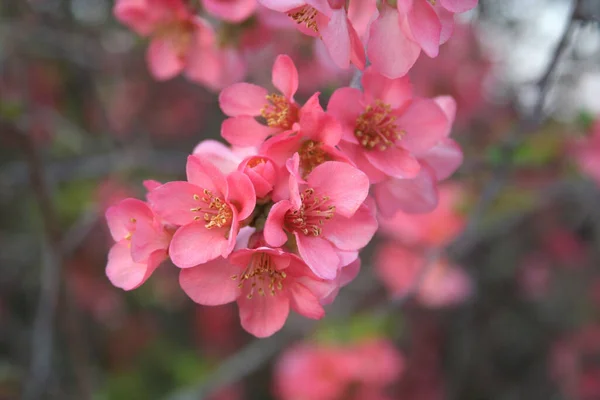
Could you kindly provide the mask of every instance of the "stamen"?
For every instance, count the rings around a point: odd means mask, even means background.
[[[326,221],[332,219],[335,214],[335,206],[330,204],[330,200],[328,196],[319,197],[314,195],[314,189],[308,188],[301,193],[301,197],[302,205],[296,210],[287,211],[285,218],[286,224],[289,230],[302,232],[304,235],[317,237],[321,235],[322,231],[322,227]]]
[[[252,299],[256,290],[260,296],[264,296],[268,291],[273,297],[279,291],[283,290],[283,281],[286,277],[286,273],[278,271],[272,261],[271,256],[265,253],[258,253],[253,256],[244,273],[239,276],[235,275],[230,276],[233,279],[239,279],[238,288],[243,288],[246,282],[250,282],[250,290],[246,299]]]
[[[360,144],[369,151],[375,149],[383,151],[394,145],[397,140],[401,138],[402,134],[398,129],[395,123],[396,117],[391,115],[391,106],[377,99],[374,104],[367,106],[364,112],[357,119],[354,133]]]
[[[295,105],[289,103],[287,99],[283,96],[278,94],[271,94],[266,97],[267,103],[261,110],[261,115],[266,121],[268,126],[279,128],[286,130],[291,129],[292,126],[297,119],[297,115],[298,111]]]
[[[306,5],[293,12],[289,12],[288,15],[291,18],[298,24],[303,24],[309,29],[317,33],[319,32],[318,27],[316,22],[317,10],[310,6]]]
[[[322,149],[322,143],[309,140],[303,143],[299,150],[300,164],[301,169],[302,167],[302,174],[304,178],[309,174],[319,165],[329,160],[328,154]]]
[[[219,197],[214,195],[210,190],[204,188],[202,198],[197,193],[192,196],[195,201],[200,201],[205,204],[197,207],[190,208],[190,212],[195,212],[204,213],[202,217],[197,215],[193,217],[194,221],[198,221],[202,219],[206,222],[205,226],[207,229],[211,229],[215,227],[223,227],[229,225],[233,217],[232,209],[223,201]]]

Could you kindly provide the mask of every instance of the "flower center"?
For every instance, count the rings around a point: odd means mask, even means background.
[[[303,143],[299,149],[300,165],[302,169],[302,174],[304,178],[313,171],[316,167],[329,160],[329,158],[322,146],[322,143],[309,140]]]
[[[252,299],[256,291],[260,296],[264,296],[267,292],[274,296],[277,292],[283,290],[283,282],[287,276],[285,272],[277,270],[273,263],[270,255],[265,253],[258,253],[253,256],[245,271],[241,275],[236,274],[231,276],[231,280],[239,280],[238,288],[243,288],[247,281],[250,285],[249,292],[246,297]]]
[[[202,197],[197,194],[192,195],[195,201],[205,203],[198,207],[191,208],[190,211],[193,212],[203,213],[203,217],[199,216],[194,216],[194,220],[198,221],[202,219],[206,222],[205,226],[207,229],[211,229],[215,227],[222,227],[227,226],[231,223],[233,216],[231,208],[222,200],[218,197],[213,195],[210,190],[204,189]]]
[[[268,126],[279,128],[286,130],[290,129],[297,118],[297,110],[295,106],[289,103],[284,96],[277,94],[271,94],[266,97],[267,103],[261,110],[261,115],[266,121]]]
[[[297,231],[301,232],[305,235],[320,236],[322,232],[322,227],[326,220],[330,220],[335,215],[335,206],[330,204],[330,200],[328,196],[319,197],[314,195],[314,189],[308,188],[301,193],[301,197],[302,203],[299,209],[287,212],[285,218],[286,224],[290,231]]]
[[[316,22],[317,10],[310,6],[306,5],[302,7],[288,13],[288,16],[298,24],[303,24],[309,29],[317,33],[319,32],[318,27]]]
[[[194,25],[188,21],[174,21],[165,24],[159,27],[156,33],[157,35],[165,40],[169,41],[177,56],[181,59],[185,59],[192,42],[194,30]]]
[[[362,146],[369,150],[375,149],[384,150],[394,145],[396,140],[400,138],[402,134],[398,129],[395,123],[396,117],[391,115],[391,106],[377,99],[374,104],[367,106],[364,112],[357,118],[354,134]]]

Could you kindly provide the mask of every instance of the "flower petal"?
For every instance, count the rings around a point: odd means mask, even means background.
[[[299,283],[295,283],[290,288],[290,304],[293,310],[302,315],[308,318],[315,319],[320,319],[325,315],[325,311],[321,305],[317,297],[305,286]]]
[[[230,117],[234,117],[242,115],[255,116],[259,116],[263,107],[267,101],[266,98],[268,94],[267,90],[257,85],[242,82],[234,84],[222,90],[219,96],[219,104],[223,112]]]
[[[379,211],[385,217],[392,217],[397,211],[401,210],[407,213],[426,213],[431,211],[436,208],[438,201],[438,196],[436,182],[432,171],[427,166],[423,165],[417,177],[413,179],[390,179],[374,186],[374,191]]]
[[[177,181],[173,181],[160,186],[149,193],[148,198],[150,204],[155,213],[167,222],[176,225],[185,225],[194,221],[194,217],[198,216],[198,213],[192,212],[191,209],[197,207],[199,203],[195,200],[195,196],[203,197],[203,188],[191,184],[187,182]]]
[[[286,55],[279,55],[274,62],[272,73],[272,81],[274,85],[288,100],[292,100],[298,88],[298,72],[291,58]]]
[[[376,100],[380,100],[389,105],[394,109],[400,108],[412,99],[413,91],[412,84],[407,76],[394,79],[390,79],[376,72],[373,67],[369,67],[364,73],[362,78],[362,82],[365,92],[366,98],[366,102],[372,103]]]
[[[336,65],[343,69],[349,68],[351,49],[348,21],[344,7],[332,12],[329,20],[325,17],[317,20],[318,23],[324,21],[318,27],[321,38],[327,49],[331,58]]]
[[[221,124],[221,136],[231,144],[235,146],[248,147],[252,146],[255,147],[261,145],[268,136],[275,134],[278,131],[261,124],[251,116],[238,116],[236,117],[228,118]]]
[[[398,118],[396,122],[398,127],[406,133],[400,140],[400,144],[406,149],[414,153],[422,153],[433,147],[436,143],[447,135],[448,129],[448,119],[446,115],[439,105],[434,100],[426,99],[415,99],[410,105]]]
[[[314,189],[321,196],[325,195],[329,197],[336,208],[335,212],[347,217],[352,215],[364,201],[369,192],[369,179],[363,172],[348,164],[340,162],[330,161],[317,166],[307,177],[308,186]]]
[[[244,329],[255,336],[261,338],[267,337],[272,335],[283,327],[289,314],[289,297],[281,293],[273,296],[269,294],[262,295],[254,294],[250,300],[244,292],[238,299],[238,302],[241,324]]]
[[[322,232],[324,237],[339,249],[348,251],[359,250],[367,245],[377,230],[378,226],[377,220],[371,211],[365,206],[361,206],[352,217],[348,218],[336,216],[324,224]]]
[[[303,260],[317,277],[328,280],[333,280],[337,274],[339,259],[332,244],[328,241],[320,237],[307,236],[299,233],[295,233],[299,254]]]
[[[208,160],[197,155],[189,155],[186,166],[186,173],[188,182],[201,188],[209,190],[216,196],[221,196],[227,193],[227,185],[225,177],[218,168],[209,161]]]
[[[442,28],[441,23],[432,5],[427,1],[415,1],[411,10],[408,14],[408,21],[415,40],[429,57],[435,57],[438,55]]]
[[[440,0],[442,7],[454,13],[460,13],[468,11],[477,6],[478,0]]]
[[[115,241],[120,241],[135,231],[137,221],[144,221],[151,222],[153,218],[153,213],[146,203],[138,199],[132,198],[127,198],[115,205],[108,208],[105,215],[111,235]]]
[[[291,203],[286,200],[282,200],[281,202],[275,203],[269,212],[265,225],[263,234],[266,241],[270,246],[277,247],[281,247],[287,242],[288,238],[283,228],[286,214],[291,207]]]
[[[146,54],[149,67],[153,77],[159,80],[167,80],[172,78],[179,74],[185,68],[185,59],[174,49],[172,40],[155,38],[151,41]]]
[[[225,235],[229,232],[229,227],[206,229],[204,221],[198,221],[184,226],[178,229],[174,235],[169,248],[169,252],[172,262],[177,266],[181,268],[190,268],[207,262],[215,259],[222,255],[229,246],[228,240]]]
[[[182,269],[179,276],[179,282],[181,287],[188,296],[196,303],[210,306],[226,304],[236,300],[240,294],[237,281],[231,277],[240,273],[240,267],[230,264],[226,259],[218,258],[203,264],[192,268]]]
[[[254,210],[256,203],[256,196],[253,184],[246,175],[238,171],[235,171],[227,176],[227,182],[228,192],[226,196],[227,201],[237,208],[239,221],[248,217]]]
[[[416,158],[409,152],[402,148],[392,146],[389,148],[382,151],[376,150],[368,151],[364,152],[364,155],[369,162],[378,169],[387,175],[395,178],[406,179],[414,178],[420,170],[420,165]]]
[[[446,179],[449,177],[459,168],[463,161],[463,154],[459,145],[453,140],[449,138],[445,138],[418,159],[426,162],[428,166],[432,168],[438,181]]]
[[[166,253],[157,253],[151,256],[146,263],[135,263],[131,257],[131,252],[129,247],[129,243],[126,239],[115,244],[110,250],[108,256],[108,260],[106,270],[106,274],[113,285],[124,290],[131,290],[136,288],[143,284],[166,257]]]

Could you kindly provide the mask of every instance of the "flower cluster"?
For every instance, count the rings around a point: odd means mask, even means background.
[[[283,400],[305,399],[326,400],[346,399],[375,400],[384,400],[392,398],[386,394],[386,387],[395,382],[401,375],[404,369],[404,358],[393,344],[383,339],[373,339],[342,345],[318,345],[307,343],[297,345],[285,351],[276,365],[274,380],[274,391],[277,398]]]
[[[318,92],[301,105],[293,98],[298,88],[298,73],[290,57],[281,54],[276,60],[272,70],[273,92],[253,84],[237,83],[223,90],[219,98],[222,111],[230,117],[222,123],[222,135],[232,147],[210,140],[201,142],[187,159],[187,181],[146,182],[148,202],[128,198],[106,212],[115,245],[110,252],[107,273],[113,284],[127,290],[141,285],[167,256],[180,270],[180,286],[195,302],[205,305],[219,305],[236,301],[239,307],[241,324],[249,332],[260,337],[269,336],[282,327],[291,309],[309,318],[320,318],[324,315],[323,304],[333,301],[340,287],[352,280],[360,268],[359,251],[368,244],[378,228],[376,214],[391,215],[398,211],[427,212],[437,205],[437,180],[448,177],[461,162],[460,148],[448,137],[454,113],[452,98],[414,98],[408,78],[389,79],[368,68],[362,78],[363,91],[349,87],[338,89],[332,96],[326,111],[320,106]],[[368,195],[372,186],[374,198]]]
[[[439,46],[451,38],[454,22],[454,14],[470,10],[477,5],[477,0],[245,0],[202,0],[200,7],[184,0],[117,0],[114,11],[119,20],[140,35],[152,38],[146,56],[151,73],[158,80],[169,79],[183,72],[191,80],[217,91],[231,83],[242,80],[258,49],[262,50],[275,42],[281,31],[296,29],[306,35],[320,39],[330,59],[337,67],[346,69],[353,65],[362,70],[366,67],[368,58],[377,72],[391,79],[404,76],[414,64],[422,51],[431,57],[437,57]],[[315,49],[317,60],[319,50]]]

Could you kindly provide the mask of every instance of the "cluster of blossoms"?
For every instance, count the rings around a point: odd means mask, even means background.
[[[251,83],[235,83],[222,90],[218,98],[222,110],[228,117],[221,126],[221,135],[231,146],[208,140],[200,143],[186,161],[187,180],[162,183],[147,180],[147,202],[128,198],[107,210],[106,217],[115,242],[108,256],[107,275],[113,284],[126,290],[138,288],[167,257],[180,270],[180,286],[195,303],[211,306],[237,301],[242,327],[257,337],[268,337],[283,327],[290,310],[316,320],[324,315],[323,305],[334,300],[340,288],[351,281],[360,269],[359,251],[368,244],[378,228],[377,218],[391,218],[399,212],[426,213],[435,209],[438,202],[437,182],[450,176],[462,162],[462,150],[449,136],[457,107],[452,97],[423,98],[414,95],[407,73],[421,49],[434,56],[440,43],[446,40],[453,13],[474,6],[475,1],[465,0],[425,1],[397,1],[397,7],[374,1],[276,0],[261,0],[262,5],[280,11],[298,23],[298,28],[321,39],[338,65],[348,67],[350,61],[363,70],[361,88],[341,87],[333,93],[325,110],[316,92],[302,105],[294,99],[299,86],[298,70],[288,55],[277,56],[271,73],[275,92]],[[207,22],[196,16],[178,0],[122,0],[116,4],[118,16],[141,33],[154,36],[147,54],[156,77],[168,78],[182,71],[221,86],[218,75],[227,70],[212,61],[226,56],[216,42]],[[222,3],[236,4],[240,2],[203,1],[207,11]],[[365,68],[364,42],[372,65]],[[386,46],[391,39],[398,40],[394,46]]]
[[[147,53],[147,60],[151,73],[156,79],[167,80],[183,72],[189,79],[216,91],[232,83],[242,80],[256,52],[272,44],[281,30],[297,29],[303,34],[319,39],[330,59],[337,67],[347,69],[352,65],[362,70],[366,67],[368,59],[377,72],[391,79],[404,76],[414,64],[422,51],[431,57],[437,57],[440,46],[450,38],[454,25],[454,15],[471,9],[476,6],[478,0],[202,0],[198,3],[184,0],[117,0],[114,10],[116,17],[141,36],[152,37]]]
[[[392,343],[382,339],[370,339],[365,341],[343,345],[319,345],[307,343],[296,345],[285,352],[276,365],[274,380],[274,392],[278,399],[285,400],[305,399],[324,400],[348,399],[363,400],[385,400],[393,398],[386,394],[386,387],[397,381],[404,369],[404,359]]]

